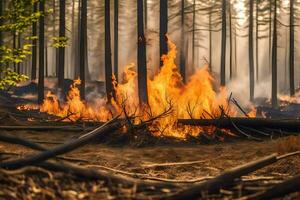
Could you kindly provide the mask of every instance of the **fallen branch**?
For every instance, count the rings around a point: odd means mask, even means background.
[[[244,165],[236,167],[228,171],[226,171],[220,175],[212,179],[195,185],[182,191],[166,197],[162,199],[166,199],[174,200],[178,199],[195,199],[195,198],[200,196],[203,192],[207,192],[209,193],[214,192],[222,188],[223,187],[230,186],[233,182],[234,180],[239,178],[245,175],[267,166],[272,164],[280,160],[288,158],[292,156],[300,155],[300,151],[290,153],[279,156],[276,155],[278,154],[274,154],[258,160],[257,161],[253,161]],[[298,180],[294,180],[298,183]]]
[[[93,129],[93,127],[89,127],[83,128],[76,126],[39,126],[29,125],[27,126],[0,126],[0,130],[5,130],[9,131],[18,130],[22,130],[39,131],[65,131],[76,132],[89,131]]]
[[[9,161],[0,163],[0,168],[9,168],[16,169],[29,165],[33,165],[44,161],[62,154],[67,153],[80,147],[101,136],[114,131],[121,127],[121,125],[122,125],[120,121],[116,121],[117,118],[115,118],[103,125],[90,132],[83,137],[79,138],[81,139],[76,139],[64,144],[58,146],[52,149],[39,153],[39,154],[27,156],[27,157]]]
[[[239,198],[239,200],[254,200],[271,199],[281,197],[287,194],[288,194],[299,191],[300,189],[300,174],[296,176],[280,183],[264,191],[256,193],[255,194]]]
[[[286,130],[300,130],[300,120],[294,119],[278,119],[256,118],[235,118],[233,117],[229,119],[228,118],[214,119],[192,119],[194,120],[188,119],[178,119],[178,123],[185,125],[198,126],[217,126],[220,128],[233,128],[232,122],[237,125],[240,126],[245,126],[255,128],[274,128]]]
[[[200,196],[202,192],[211,192],[219,190],[222,187],[228,186],[232,184],[235,179],[239,178],[244,175],[248,174],[266,166],[276,162],[277,160],[277,156],[278,155],[274,154],[273,155],[265,157],[256,161],[251,162],[241,166],[239,166],[230,170],[226,171],[222,174],[210,180],[200,183],[194,185],[182,191],[169,196],[162,199],[168,199],[172,200],[181,199],[195,199],[195,198]]]
[[[200,161],[193,161],[181,162],[165,163],[161,163],[145,164],[140,165],[144,168],[148,168],[163,167],[175,166],[182,165],[189,165],[201,163],[202,163],[206,162],[202,160]]]

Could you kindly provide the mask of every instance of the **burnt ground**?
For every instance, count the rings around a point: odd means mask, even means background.
[[[300,137],[293,136],[272,140],[266,140],[262,142],[248,141],[237,141],[229,143],[227,142],[210,145],[171,145],[151,146],[138,148],[129,146],[113,146],[94,143],[85,146],[67,154],[67,156],[82,160],[80,161],[71,161],[85,167],[104,169],[111,168],[128,172],[140,174],[152,179],[156,177],[161,178],[165,181],[177,180],[182,181],[195,181],[204,177],[215,176],[226,170],[244,163],[275,153],[281,154],[297,150],[300,150]],[[155,199],[179,190],[170,188],[150,188],[140,191],[136,187],[132,186],[128,187],[117,183],[98,180],[85,180],[71,175],[34,169],[28,169],[21,172],[16,171],[10,175],[0,171],[0,199]],[[300,173],[300,159],[298,155],[278,162],[262,169],[244,178],[249,181],[234,187],[222,190],[219,194],[205,197],[205,199],[231,199],[251,193],[260,191],[274,184]],[[65,132],[5,131],[2,133],[21,137],[41,144],[46,147],[50,147],[69,140],[77,136],[80,133]],[[0,143],[0,159],[3,160],[10,156],[23,156],[32,153],[32,151],[22,147],[15,145]],[[199,161],[201,162],[184,165],[177,165],[164,167],[160,166],[156,167],[146,166],[150,164],[186,162],[187,161]],[[284,197],[287,199],[299,199],[300,195],[296,193]],[[183,183],[181,187],[187,187],[186,183]],[[135,176],[133,173],[128,176]]]
[[[206,180],[236,166],[276,153],[282,154],[300,150],[300,136],[291,136],[273,139],[265,139],[261,142],[253,141],[247,139],[231,140],[203,145],[186,142],[166,142],[158,138],[138,134],[121,145],[123,138],[115,140],[113,135],[109,135],[105,141],[97,141],[64,155],[74,159],[69,162],[88,168],[103,170],[140,179],[158,180],[165,183],[172,183],[175,187],[140,187],[136,185],[127,185],[114,181],[95,180],[85,179],[71,174],[56,172],[34,167],[26,167],[19,170],[9,171],[0,169],[0,199],[104,199],[159,199],[201,181]],[[208,195],[204,193],[199,199],[235,199],[262,191],[300,173],[300,156],[293,156],[261,169],[238,180],[230,188],[223,188],[215,194]],[[6,134],[29,140],[49,148],[78,137],[82,133],[67,131],[31,131],[19,130],[9,131],[1,130],[1,135]],[[37,117],[46,118],[41,113],[31,112],[24,116],[27,112],[19,113],[14,106],[23,102],[18,99],[13,99],[0,94],[0,125],[20,125],[24,126],[39,125],[26,120],[31,117]],[[34,151],[24,147],[0,142],[0,163],[9,159],[13,159],[35,153]],[[277,199],[300,199],[300,193],[294,193]],[[169,166],[151,166],[152,164],[173,163]],[[183,165],[178,162],[197,161]],[[10,117],[5,114],[11,112],[16,113]],[[53,123],[46,122],[46,125],[53,125]]]

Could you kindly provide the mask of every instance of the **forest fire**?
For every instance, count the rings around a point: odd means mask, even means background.
[[[139,123],[161,114],[170,109],[172,113],[156,120],[150,128],[152,133],[156,135],[172,136],[178,138],[185,138],[188,134],[196,136],[201,132],[202,128],[198,127],[185,126],[177,124],[177,119],[202,118],[218,118],[221,114],[221,108],[225,109],[229,116],[235,116],[237,112],[234,107],[230,105],[227,99],[226,88],[220,88],[218,92],[214,90],[215,81],[207,67],[200,69],[192,76],[186,84],[184,84],[175,64],[176,53],[177,53],[175,44],[170,40],[168,40],[169,50],[168,54],[162,57],[163,65],[157,75],[152,79],[148,78],[148,93],[149,105],[140,105],[138,99],[137,78],[137,74],[133,69],[135,64],[131,64],[125,67],[122,83],[118,83],[114,79],[115,99],[108,105],[105,98],[98,99],[92,103],[83,102],[80,98],[80,93],[77,87],[80,83],[80,80],[75,80],[71,86],[66,98],[66,102],[60,102],[57,96],[48,91],[45,101],[39,108],[39,111],[65,118],[65,121],[74,121],[80,119],[90,121],[106,121],[118,114],[123,112],[123,118],[125,110],[127,116],[140,116],[135,119],[135,123]],[[254,117],[255,113],[250,115]],[[23,106],[21,109],[27,108]]]

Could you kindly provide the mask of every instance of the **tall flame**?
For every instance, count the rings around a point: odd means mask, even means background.
[[[221,115],[221,107],[231,116],[236,115],[236,110],[229,105],[226,96],[226,88],[220,88],[218,92],[214,90],[215,83],[214,79],[210,73],[207,66],[200,69],[184,84],[175,64],[175,60],[177,52],[175,44],[168,40],[169,52],[161,58],[163,63],[158,74],[151,79],[148,78],[148,105],[139,105],[138,96],[137,74],[134,70],[134,64],[130,64],[126,66],[123,74],[123,81],[119,84],[113,77],[113,83],[115,91],[115,99],[109,106],[106,102],[106,98],[102,98],[97,101],[97,105],[92,105],[81,100],[79,91],[77,87],[80,83],[80,80],[75,80],[70,89],[65,103],[60,103],[55,95],[48,93],[44,102],[40,107],[40,111],[63,117],[67,120],[75,120],[80,119],[98,121],[106,121],[112,118],[113,115],[121,112],[125,108],[126,112],[139,116],[139,120],[145,120],[150,118],[149,112],[151,112],[153,117],[163,113],[171,104],[173,113],[155,121],[150,128],[154,135],[171,136],[184,139],[188,134],[193,135],[198,135],[203,130],[198,127],[185,126],[177,124],[177,119],[182,118],[209,118],[216,117]]]

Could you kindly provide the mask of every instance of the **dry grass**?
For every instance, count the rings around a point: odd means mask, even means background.
[[[299,151],[300,149],[300,136],[290,136],[283,138],[277,141],[277,149],[278,153],[286,153],[295,151]]]

